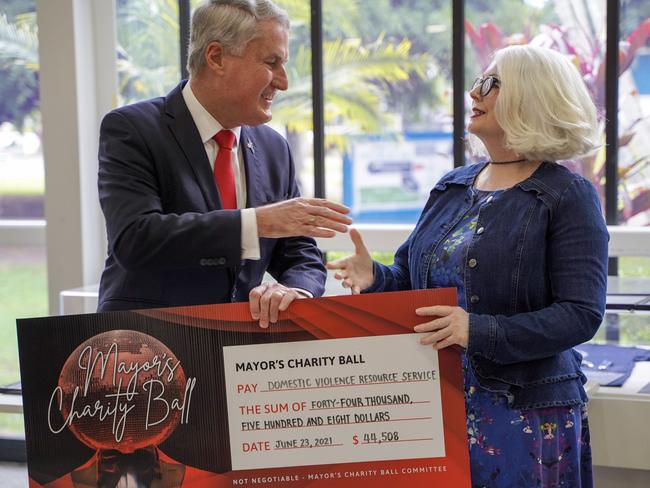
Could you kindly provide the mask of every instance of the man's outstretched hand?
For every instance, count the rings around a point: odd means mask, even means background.
[[[350,209],[343,205],[331,202],[325,199],[316,198],[310,199],[300,197],[267,205],[255,209],[259,237],[277,238],[301,236],[320,237],[324,238],[333,237],[336,232],[346,233],[353,220],[346,215]]]

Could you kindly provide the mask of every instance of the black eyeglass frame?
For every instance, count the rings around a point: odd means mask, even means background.
[[[489,75],[484,78],[477,77],[472,85],[471,91],[480,85],[479,94],[483,97],[487,96],[493,88],[500,88],[500,81],[498,77],[494,75]]]

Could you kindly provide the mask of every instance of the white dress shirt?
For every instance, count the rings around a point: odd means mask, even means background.
[[[245,208],[247,195],[245,167],[243,163],[243,156],[240,144],[241,127],[231,128],[236,137],[235,145],[236,151],[232,151],[232,162],[237,204],[237,208],[241,210],[241,259],[260,260],[260,251],[255,209],[251,208]],[[215,160],[218,150],[218,145],[213,138],[223,127],[200,103],[192,92],[188,81],[182,91],[182,95],[201,137],[208,160],[213,170]]]
[[[241,210],[241,259],[259,260],[261,258],[256,217],[254,208],[245,208],[247,195],[245,165],[243,163],[243,155],[240,143],[241,126],[230,129],[235,133],[236,139],[234,147],[238,150],[232,152],[232,160],[237,204],[237,208]],[[207,157],[213,170],[215,160],[218,150],[218,145],[213,138],[223,127],[200,103],[192,91],[188,80],[182,91],[182,95],[203,142]],[[314,297],[309,291],[298,288],[292,288],[304,297]]]

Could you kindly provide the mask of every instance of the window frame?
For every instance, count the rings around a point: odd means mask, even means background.
[[[605,216],[608,225],[618,225],[617,205],[618,167],[618,48],[620,28],[620,2],[608,0],[606,4],[606,85],[605,118],[606,148]],[[312,85],[314,170],[314,197],[325,198],[325,141],[323,55],[323,0],[310,0],[311,12]],[[465,117],[465,105],[464,96],[465,90],[464,69],[465,47],[465,0],[452,0],[452,78],[453,100],[453,145],[454,167],[465,165],[464,123]],[[188,44],[190,20],[190,0],[179,0],[179,19],[181,42],[181,71],[186,79],[186,48]],[[617,258],[610,258],[609,275],[617,275]]]

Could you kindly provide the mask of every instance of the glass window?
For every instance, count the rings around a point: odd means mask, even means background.
[[[44,215],[44,173],[41,143],[41,124],[39,106],[38,63],[38,44],[36,24],[35,1],[14,1],[3,2],[0,12],[0,219],[42,219]]]
[[[620,43],[621,48],[619,86],[619,151],[618,155],[619,171],[618,204],[618,218],[620,224],[645,226],[650,224],[650,3],[643,0],[628,0],[621,2],[620,23]]]
[[[622,257],[618,258],[618,262],[619,266],[618,271],[618,276],[625,278],[650,278],[650,257],[644,256],[638,256],[636,257]],[[642,291],[648,291],[650,294],[650,290],[643,289]]]
[[[491,2],[484,0],[466,0],[465,5],[465,70],[464,74],[465,82],[465,127],[467,127],[472,102],[469,93],[471,83],[486,70],[490,63],[492,54],[497,50],[508,45],[529,43],[536,34],[540,34],[540,26],[548,24],[558,24],[558,20],[553,11],[551,1],[541,0],[537,2],[505,0]],[[465,163],[469,164],[486,159],[486,155],[474,153],[468,150]]]
[[[356,222],[408,223],[416,220],[428,196],[433,183],[453,167],[451,73],[451,2],[424,0],[403,1],[387,0],[329,0],[323,3],[324,11],[323,32],[326,140],[326,197],[345,203],[352,208],[352,216]]]
[[[617,344],[623,346],[650,346],[650,312],[637,310],[633,311],[615,310],[609,310],[605,313],[603,324],[590,342],[605,344]]]
[[[11,385],[19,381],[20,377],[15,319],[23,317],[35,317],[48,315],[47,281],[46,270],[46,254],[44,246],[32,246],[0,245],[0,386]],[[0,414],[0,437],[7,434],[15,435],[23,432],[22,418],[15,415]]]
[[[118,105],[122,105],[149,98],[165,95],[180,81],[180,50],[178,4],[178,0],[117,0],[116,6],[117,24],[116,22],[118,44],[117,63],[120,101]]]
[[[286,10],[290,19],[289,60],[286,66],[289,83],[288,91],[278,93],[274,101],[272,108],[273,117],[269,125],[285,136],[290,146],[296,168],[296,172],[302,195],[306,197],[314,197],[314,172],[313,129],[311,49],[311,12],[309,2],[298,2],[290,0],[277,0],[277,4]]]
[[[44,166],[41,145],[41,127],[38,78],[39,68],[35,0],[10,0],[0,3],[0,220],[11,221],[16,219],[29,221],[39,221],[44,218]],[[22,229],[3,226],[0,235],[0,386],[7,386],[20,380],[15,318],[47,315],[47,293],[45,248],[37,245],[7,245],[2,243],[15,242]],[[22,416],[0,414],[0,437],[20,435],[23,431]]]
[[[313,115],[311,67],[311,11],[309,2],[298,2],[294,0],[275,0],[277,4],[286,10],[290,19],[289,60],[286,66],[289,82],[288,91],[277,93],[272,106],[273,119],[268,124],[286,138],[292,151],[298,183],[303,196],[314,197]],[[191,0],[192,10],[201,4],[203,0]]]

